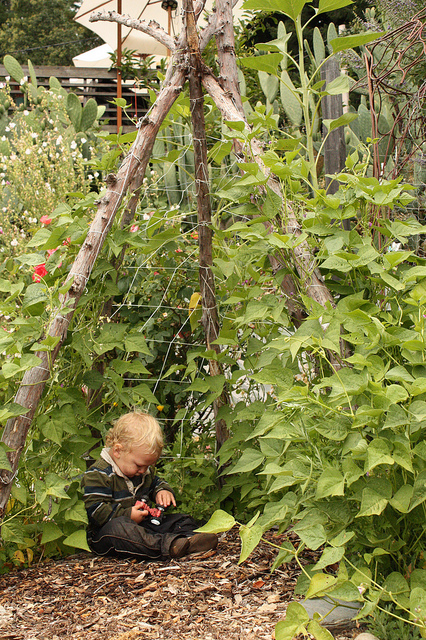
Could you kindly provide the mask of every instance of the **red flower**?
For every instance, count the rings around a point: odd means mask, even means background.
[[[37,265],[34,269],[34,274],[33,272],[32,278],[34,282],[40,282],[41,279],[48,274],[48,272],[45,267],[45,263],[44,263]]]
[[[47,250],[48,255],[49,257],[58,250],[57,249],[56,247],[55,249],[51,249]]]
[[[43,215],[40,219],[40,222],[43,224],[48,225],[53,221],[47,215]]]
[[[133,224],[130,229],[131,232],[133,233],[138,231],[139,230],[139,226],[135,224]]]
[[[190,234],[191,236],[191,238],[196,239],[198,239],[198,232],[194,232]]]
[[[71,239],[70,237],[66,238],[62,243],[62,245],[67,246],[69,246]]]

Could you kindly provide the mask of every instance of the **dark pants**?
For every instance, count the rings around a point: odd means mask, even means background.
[[[128,517],[124,516],[113,518],[97,531],[90,531],[87,536],[89,548],[97,555],[118,555],[122,557],[131,557],[143,560],[157,560],[170,557],[170,548],[174,540],[179,537],[187,537],[192,535],[195,528],[199,526],[197,522],[188,516],[180,514],[169,514],[164,517],[160,525],[156,526],[146,520],[139,524],[136,523]]]

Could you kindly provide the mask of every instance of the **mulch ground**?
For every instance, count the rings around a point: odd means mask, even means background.
[[[240,543],[237,532],[233,530],[221,536],[217,551],[159,563],[146,563],[113,558],[100,558],[87,553],[46,561],[27,569],[0,576],[0,640],[272,640],[275,624],[285,616],[286,607],[292,598],[299,571],[294,564],[283,566],[271,575],[270,568],[277,551],[263,541],[245,562],[238,566]],[[351,629],[336,635],[339,640],[348,640],[357,634]],[[270,532],[270,540],[278,544],[283,537]],[[313,558],[306,557],[304,562],[312,562]]]

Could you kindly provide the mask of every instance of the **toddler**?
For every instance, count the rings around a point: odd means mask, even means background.
[[[163,449],[163,438],[161,428],[156,419],[148,414],[135,411],[122,416],[108,433],[106,439],[106,447],[102,450],[100,458],[83,475],[84,502],[88,516],[87,538],[90,549],[97,555],[113,554],[146,560],[175,558],[216,548],[218,540],[216,534],[193,533],[200,524],[190,517],[182,514],[165,514],[159,524],[153,524],[145,505],[147,499],[162,507],[177,506],[172,488],[155,474],[154,467]]]

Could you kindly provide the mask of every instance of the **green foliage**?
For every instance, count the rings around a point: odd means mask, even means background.
[[[410,240],[425,233],[422,224],[404,214],[411,201],[410,188],[399,179],[387,181],[369,177],[369,135],[354,138],[337,194],[329,195],[318,181],[314,141],[321,99],[347,90],[345,78],[324,87],[317,78],[328,45],[316,31],[312,48],[305,43],[300,13],[306,2],[271,2],[265,7],[251,3],[259,9],[284,10],[294,21],[299,43],[298,57],[290,56],[283,27],[276,40],[258,49],[269,52],[245,63],[259,75],[269,104],[248,108],[251,131],[239,122],[226,122],[219,141],[217,112],[209,106],[207,129],[215,139],[210,148],[215,241],[213,265],[221,325],[219,337],[220,353],[205,350],[198,321],[197,228],[191,192],[193,161],[188,133],[189,107],[186,95],[180,98],[166,122],[142,190],[143,198],[130,229],[114,222],[50,378],[35,419],[18,474],[1,553],[16,562],[29,561],[28,550],[44,543],[49,553],[71,542],[82,545],[78,478],[112,421],[131,406],[142,406],[157,416],[164,426],[168,444],[161,471],[176,483],[181,507],[203,518],[220,506],[203,530],[220,532],[238,524],[244,563],[268,528],[289,529],[300,538],[297,548],[289,541],[279,550],[273,569],[294,559],[303,573],[296,589],[300,595],[362,601],[361,618],[390,602],[396,615],[424,632],[426,591],[424,558],[426,373],[424,335],[426,312],[426,262],[411,249]],[[4,295],[2,314],[9,316],[0,337],[4,353],[0,381],[5,400],[9,400],[23,371],[34,365],[34,350],[59,301],[64,275],[84,238],[96,194],[76,194],[55,208],[50,226],[37,231],[27,245],[30,252],[5,263],[4,268],[17,274],[16,283],[0,280]],[[220,408],[220,414],[231,434],[218,453],[223,490],[214,485],[217,462],[213,458],[211,405],[225,387],[231,392],[231,404]],[[330,638],[318,620],[309,620],[295,603],[275,633],[282,640],[307,632],[319,640]],[[261,154],[265,172],[253,161],[231,165],[228,155],[234,138],[249,146],[254,138],[270,141]],[[282,132],[273,106],[282,85],[284,98],[300,108],[300,127],[293,117],[290,130]],[[312,300],[308,287],[313,270],[319,270],[334,302],[323,306]],[[24,268],[36,266],[42,255],[69,237],[70,246],[49,256],[45,273],[35,287]],[[111,171],[130,138],[109,138],[118,146],[91,166]],[[299,557],[307,547],[322,553],[315,565],[306,568]],[[205,362],[216,358],[225,369],[224,375],[208,376]],[[329,131],[340,126],[357,126],[353,114],[326,124]],[[308,249],[312,259],[301,273],[293,257]],[[269,169],[278,179],[283,199],[267,185]],[[80,113],[72,97],[66,104],[77,127]],[[297,323],[287,307],[289,300],[305,314]],[[288,219],[290,202],[300,233],[294,233]],[[346,4],[322,1],[318,13]],[[271,270],[268,256],[278,260],[282,268]],[[300,73],[298,83],[289,72],[290,65]],[[291,279],[292,288],[281,288],[284,278]],[[344,45],[366,42],[361,36]],[[118,260],[128,246],[122,265]]]

